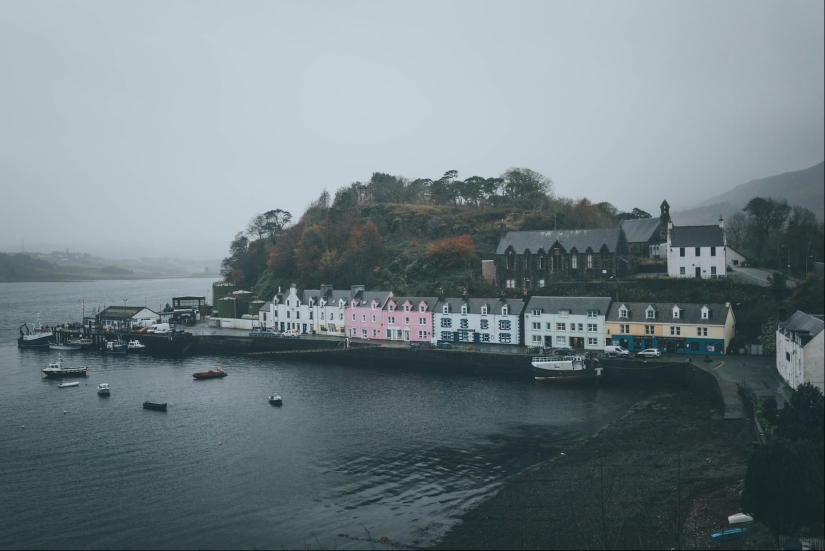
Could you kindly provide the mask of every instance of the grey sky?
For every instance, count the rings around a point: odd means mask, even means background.
[[[749,180],[808,167],[823,160],[825,122],[823,2],[803,1],[443,2],[181,2],[40,2],[3,0],[0,9],[0,251],[19,251],[21,240],[90,252],[125,235],[124,257],[146,251],[199,258],[225,256],[230,239],[258,212],[279,207],[299,216],[324,187],[331,191],[379,171],[409,177],[436,177],[453,168],[461,177],[498,175],[511,166],[530,167],[555,181],[557,195],[609,202],[626,211],[636,206],[654,212],[665,196],[676,211]]]

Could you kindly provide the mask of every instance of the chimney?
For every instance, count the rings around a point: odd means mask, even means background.
[[[465,303],[468,302],[469,298],[468,293],[466,287],[463,291],[462,295],[462,299]]]
[[[720,215],[718,222],[720,229],[724,230],[724,221],[722,216]]]

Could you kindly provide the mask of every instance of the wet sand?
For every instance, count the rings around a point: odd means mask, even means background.
[[[750,425],[747,419],[723,419],[723,412],[703,396],[677,386],[653,392],[593,438],[573,449],[564,450],[541,465],[507,482],[498,493],[486,502],[464,514],[461,523],[453,528],[434,549],[581,549],[740,548],[744,542],[729,542],[721,546],[710,541],[709,532],[727,525],[727,515],[739,512],[739,498],[752,444]],[[677,545],[677,526],[681,526],[682,538]]]

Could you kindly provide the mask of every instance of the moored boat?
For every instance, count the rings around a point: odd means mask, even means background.
[[[76,351],[80,350],[82,346],[79,341],[67,341],[63,343],[55,343],[49,344],[49,349],[57,351]]]
[[[59,389],[60,388],[75,387],[79,386],[79,382],[64,382],[66,383],[61,383],[57,385]]]
[[[589,379],[594,377],[594,373],[592,369],[588,369],[584,358],[576,355],[556,358],[552,357],[536,357],[532,358],[533,373],[536,382],[574,382]]]
[[[200,372],[193,373],[193,377],[196,379],[206,379],[219,378],[224,377],[228,375],[221,366],[218,370],[211,370]]]
[[[144,351],[147,347],[138,340],[133,338],[132,340],[128,341],[127,348],[129,351],[136,352]]]
[[[282,405],[282,398],[279,394],[274,394],[269,396],[268,400],[271,405],[275,405],[278,406]]]
[[[19,327],[20,335],[17,342],[19,348],[43,348],[48,347],[52,340],[54,335],[50,327],[41,325],[40,316],[38,313],[38,320],[31,330],[26,322]]]
[[[157,403],[146,401],[143,404],[143,408],[146,409],[161,411],[167,411],[167,403]]]
[[[123,340],[119,338],[113,341],[106,341],[105,351],[107,354],[124,355],[128,352],[128,344]]]
[[[86,377],[89,368],[87,366],[77,367],[64,367],[62,357],[59,353],[58,356],[58,361],[49,363],[47,368],[41,368],[41,372],[48,378],[75,377]]]
[[[100,383],[97,388],[97,391],[99,395],[108,395],[110,394],[110,390],[109,385],[108,383]]]

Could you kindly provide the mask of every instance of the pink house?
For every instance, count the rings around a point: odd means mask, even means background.
[[[346,335],[351,338],[372,339],[383,339],[386,334],[384,330],[383,308],[388,299],[394,295],[388,291],[371,291],[357,290],[349,301],[345,316],[345,327]]]
[[[432,317],[435,306],[438,301],[438,297],[390,297],[386,302],[383,310],[384,318],[384,340],[402,340],[406,342],[430,342],[432,337]]]

